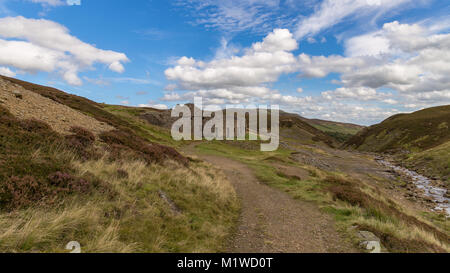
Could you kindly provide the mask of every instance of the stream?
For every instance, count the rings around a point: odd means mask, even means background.
[[[433,186],[431,182],[428,178],[421,175],[415,172],[399,166],[397,166],[385,160],[377,160],[380,164],[393,170],[398,173],[406,176],[411,179],[418,189],[423,190],[425,196],[432,198],[436,206],[433,210],[440,212],[445,211],[448,217],[450,217],[450,198],[445,197],[447,190],[443,188]]]

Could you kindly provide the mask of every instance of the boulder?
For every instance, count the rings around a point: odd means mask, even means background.
[[[364,249],[372,252],[373,253],[380,253],[382,248],[381,244],[381,240],[374,234],[372,232],[366,231],[358,231],[358,236],[360,240],[359,246]]]
[[[15,90],[12,92],[15,97],[19,99],[23,99],[23,96],[21,92],[17,90]]]

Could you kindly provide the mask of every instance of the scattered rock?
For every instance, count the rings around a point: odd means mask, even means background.
[[[376,235],[371,232],[367,231],[360,231],[359,230],[358,235],[361,240],[368,241],[375,241],[379,242],[381,241]]]
[[[159,189],[158,193],[161,199],[163,199],[169,206],[172,212],[174,212],[176,214],[180,214],[181,212],[181,211],[177,206],[167,195],[164,191],[160,190]]]
[[[21,92],[17,90],[14,90],[13,93],[14,96],[19,99],[23,99],[23,96]]]
[[[71,134],[70,128],[75,124],[88,130],[97,135],[103,132],[113,130],[114,128],[108,125],[102,125],[99,121],[92,117],[84,114],[76,110],[33,92],[25,89],[1,78],[0,79],[0,86],[5,87],[0,89],[0,100],[4,102],[1,105],[9,111],[13,115],[19,119],[35,119],[43,121],[52,127],[52,129],[59,133],[66,135]]]
[[[360,247],[366,250],[371,250],[373,254],[379,251],[381,252],[382,247],[381,245],[381,241],[376,235],[371,232],[367,231],[360,231],[358,232],[358,236],[360,239],[360,244],[359,242]]]

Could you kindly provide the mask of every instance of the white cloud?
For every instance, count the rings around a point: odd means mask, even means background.
[[[69,30],[63,26],[55,22],[42,19],[28,19],[20,16],[18,17],[8,17],[0,19],[0,65],[15,67],[23,71],[32,72],[38,71],[53,72],[58,72],[69,84],[76,85],[81,85],[82,81],[78,75],[79,72],[91,68],[96,63],[102,63],[108,66],[110,70],[120,73],[124,71],[123,63],[129,61],[125,54],[112,51],[99,49],[92,45],[82,42],[77,38],[69,34]]]
[[[166,70],[165,74],[168,80],[175,81],[178,88],[186,90],[199,90],[208,91],[212,94],[226,94],[228,99],[244,97],[263,96],[271,92],[262,84],[271,83],[277,81],[280,75],[284,73],[288,73],[297,71],[297,60],[291,52],[299,46],[287,29],[276,29],[264,38],[262,42],[254,43],[251,48],[244,50],[244,55],[240,56],[232,56],[225,58],[215,59],[207,63],[193,59],[194,58],[183,57],[179,59],[176,66]]]
[[[34,3],[37,3],[50,6],[58,6],[65,5],[66,3],[65,1],[59,0],[28,0]]]
[[[77,5],[81,5],[81,0],[28,0],[28,1],[46,6],[53,6],[51,7],[58,6],[68,5],[70,6]]]
[[[360,16],[375,12],[380,13],[394,8],[411,1],[412,0],[326,0],[321,3],[319,8],[311,15],[300,21],[295,33],[295,36],[298,40],[311,35],[314,35],[340,22],[347,17],[352,16]]]
[[[355,99],[359,101],[363,101],[381,99],[391,96],[389,94],[381,93],[377,92],[376,90],[369,87],[362,87],[352,88],[342,87],[332,91],[322,92],[322,97],[328,100],[343,99]]]
[[[168,106],[164,104],[139,104],[138,107],[152,108],[162,110],[167,110],[168,108]]]
[[[147,78],[142,78],[124,77],[116,77],[114,78],[106,78],[106,80],[116,83],[128,83],[140,85],[149,85],[147,84],[154,85],[160,85],[161,83],[157,81]]]
[[[375,90],[381,88],[388,88],[397,91],[400,96],[410,101],[417,100],[435,102],[440,99],[442,103],[449,103],[450,81],[450,33],[435,33],[436,29],[442,31],[442,28],[417,24],[403,24],[395,21],[386,24],[378,31],[351,38],[346,43],[346,56],[312,57],[304,54],[299,57],[303,76],[314,77],[324,77],[330,73],[334,72],[342,74],[339,82],[353,94],[358,95],[359,88],[370,88]],[[383,101],[387,103],[393,103],[393,101]]]
[[[192,23],[205,26],[207,28],[213,28],[228,32],[250,31],[260,33],[266,33],[276,28],[285,28],[292,27],[297,21],[298,15],[310,11],[318,0],[304,0],[300,1],[292,0],[284,0],[286,1],[275,0],[183,0],[175,1],[176,5],[189,10],[194,18]]]
[[[13,77],[17,74],[16,73],[9,69],[10,68],[4,67],[0,67],[0,75],[6,76],[9,77]]]
[[[380,30],[354,37],[345,42],[345,55],[315,56],[304,54],[295,57],[292,53],[299,46],[288,30],[278,29],[266,36],[262,42],[255,43],[249,48],[240,51],[241,55],[231,54],[206,62],[187,57],[180,58],[174,66],[166,70],[166,77],[173,82],[162,100],[167,101],[192,101],[194,96],[203,96],[205,103],[223,104],[230,103],[277,103],[283,108],[306,116],[366,124],[373,124],[399,112],[403,109],[412,110],[407,106],[426,107],[450,103],[450,44],[450,36],[442,26],[414,24],[403,24],[392,22],[384,25]],[[341,79],[331,82],[341,86],[333,90],[324,91],[318,96],[301,96],[285,95],[280,91],[271,89],[271,85],[279,80],[280,75],[300,72],[300,78],[311,77],[322,78],[332,73],[338,73]]]
[[[77,5],[81,5],[81,0],[68,0],[66,1],[67,5],[72,5],[70,6]]]
[[[375,88],[384,87],[389,87],[404,94],[436,92],[447,93],[450,89],[450,65],[450,34],[433,33],[429,29],[417,24],[401,24],[397,22],[387,23],[377,34],[388,42],[390,51],[383,52],[389,55],[389,59],[379,65],[366,67],[351,75],[342,75],[343,83],[347,85],[360,85],[371,86]]]
[[[317,43],[316,39],[315,39],[312,37],[308,37],[307,40],[308,43],[312,44]]]
[[[327,57],[323,56],[310,56],[306,54],[300,54],[298,57],[299,66],[302,73],[300,77],[313,78],[317,78],[324,77],[333,72],[338,73],[352,73],[360,67],[367,66],[368,64],[376,62],[377,60],[369,58],[365,58],[351,57],[347,58],[342,56],[336,55],[332,55]]]

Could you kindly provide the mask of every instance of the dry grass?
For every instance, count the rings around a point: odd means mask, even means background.
[[[190,169],[169,160],[163,165],[147,165],[141,161],[134,161],[122,163],[108,161],[106,157],[98,161],[78,162],[75,167],[81,172],[91,172],[101,179],[110,183],[119,194],[119,198],[111,207],[113,217],[119,217],[123,223],[120,229],[122,239],[132,242],[139,242],[140,250],[152,252],[193,252],[218,251],[222,249],[224,242],[233,227],[238,210],[237,198],[234,190],[223,174],[219,172],[211,166],[204,163],[191,164]],[[171,203],[161,197],[161,192],[169,198]],[[172,204],[176,206],[175,211]],[[127,173],[126,177],[122,173]]]
[[[3,252],[65,252],[65,245],[71,241],[79,241],[82,246],[82,252],[130,252],[136,249],[134,245],[119,241],[118,230],[118,223],[114,221],[107,221],[104,217],[103,210],[98,202],[89,202],[82,204],[73,200],[68,204],[63,207],[65,208],[51,210],[41,207],[29,209],[8,214],[2,214],[0,217],[0,250]]]
[[[347,179],[343,176],[333,176],[327,178],[325,181],[329,186],[328,190],[331,192],[336,200],[334,207],[331,211],[335,213],[337,219],[344,223],[348,226],[355,225],[361,230],[367,230],[374,233],[379,237],[386,248],[391,252],[450,252],[450,241],[447,233],[421,217],[409,211],[394,201],[382,195],[382,193],[360,181],[354,181]]]
[[[226,239],[235,225],[239,206],[234,190],[222,174],[212,167],[201,162],[190,162],[173,148],[150,142],[146,131],[101,109],[101,105],[49,88],[23,83],[29,89],[114,126],[117,130],[96,136],[83,128],[72,127],[72,135],[64,136],[53,131],[46,123],[36,120],[19,120],[0,106],[0,252],[65,252],[65,245],[71,241],[79,241],[83,252],[213,252],[222,250]]]
[[[114,198],[100,193],[89,196],[79,195],[65,198],[55,206],[41,206],[0,214],[0,252],[66,252],[65,245],[72,240],[80,242],[83,252],[105,252],[109,253],[132,252],[213,252],[222,250],[226,239],[230,234],[235,222],[238,210],[238,202],[233,188],[223,175],[211,166],[201,163],[191,164],[190,169],[174,162],[167,162],[163,165],[148,165],[142,161],[109,162],[106,155],[99,160],[83,161],[72,160],[72,167],[79,176],[92,175],[108,184],[115,193]],[[177,212],[157,193],[164,192],[178,208]]]

